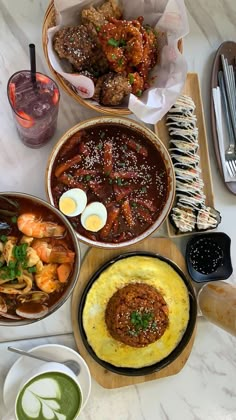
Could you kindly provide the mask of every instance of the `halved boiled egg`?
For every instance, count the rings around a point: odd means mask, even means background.
[[[69,217],[74,217],[82,213],[84,210],[87,204],[87,196],[85,192],[81,189],[78,188],[74,188],[69,190],[62,194],[59,200],[59,208],[62,213]]]
[[[105,206],[102,203],[98,202],[91,202],[85,209],[81,215],[81,223],[83,227],[87,230],[94,232],[96,232],[103,228],[105,226],[107,219],[107,210]]]

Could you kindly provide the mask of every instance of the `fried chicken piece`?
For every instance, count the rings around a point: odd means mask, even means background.
[[[127,66],[136,66],[142,62],[143,54],[143,43],[141,29],[141,23],[137,20],[131,21],[112,19],[107,24],[103,25],[98,33],[98,37],[105,55],[106,55],[112,69],[117,72],[124,72]]]
[[[142,96],[141,95],[144,89],[144,80],[142,76],[140,76],[138,72],[133,72],[135,73],[129,73],[128,78],[129,76],[129,80],[132,86],[132,93],[138,96]]]
[[[121,73],[116,73],[110,72],[104,75],[99,78],[95,88],[95,93],[93,99],[100,103],[104,105],[109,105],[113,106],[120,105],[127,94],[128,95],[131,91],[131,86],[126,76]]]
[[[107,61],[98,41],[96,31],[92,25],[80,25],[78,26],[70,26],[62,28],[54,35],[53,44],[55,50],[61,59],[62,58],[67,59],[77,71],[86,70],[86,69],[91,70],[98,71],[103,74],[107,71],[108,67]]]
[[[151,27],[147,25],[144,27],[142,27],[143,45],[143,56],[142,61],[137,67],[137,69],[140,75],[146,80],[148,76],[148,71],[149,73],[150,69],[154,67],[157,61],[157,34],[155,30]]]
[[[97,9],[105,16],[105,17],[108,21],[109,18],[113,18],[120,19],[122,18],[122,11],[115,0],[109,0],[107,1],[101,5],[101,7]]]
[[[121,11],[117,4],[115,0],[108,0],[108,1],[101,5],[101,7],[95,8],[91,6],[87,9],[82,10],[81,18],[83,23],[91,23],[96,27],[94,28],[99,28],[109,20],[109,18],[113,18],[120,19],[122,15]]]

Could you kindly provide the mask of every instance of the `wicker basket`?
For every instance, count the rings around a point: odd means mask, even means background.
[[[101,104],[96,105],[92,103],[87,99],[83,99],[77,94],[75,92],[72,88],[69,82],[68,82],[59,74],[54,70],[49,60],[47,49],[47,32],[49,28],[55,26],[55,13],[54,4],[52,0],[47,9],[44,17],[42,33],[42,41],[44,54],[48,65],[55,79],[65,92],[69,95],[76,101],[82,105],[88,108],[104,114],[117,115],[129,115],[133,113],[127,108],[122,108],[108,107],[100,105]],[[182,52],[183,46],[182,40],[180,40],[178,46],[180,51]]]

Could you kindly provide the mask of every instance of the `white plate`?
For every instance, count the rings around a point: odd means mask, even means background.
[[[91,389],[91,376],[87,365],[81,356],[74,350],[65,346],[56,344],[48,344],[35,347],[28,351],[36,355],[43,356],[53,360],[53,361],[58,362],[68,359],[74,360],[78,362],[81,369],[77,377],[77,379],[81,387],[83,394],[83,404],[81,410],[85,407],[89,397]],[[5,380],[3,390],[3,397],[5,406],[7,410],[10,410],[19,390],[20,385],[23,377],[33,369],[46,362],[29,358],[31,357],[22,356],[13,364],[8,373]]]

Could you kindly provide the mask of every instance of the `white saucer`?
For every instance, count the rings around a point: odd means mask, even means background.
[[[35,347],[28,351],[51,359],[56,362],[59,362],[68,359],[76,360],[79,364],[81,369],[77,377],[83,393],[83,404],[81,410],[85,407],[89,397],[91,389],[91,376],[87,365],[80,355],[72,349],[62,345],[54,344],[48,344]],[[5,406],[7,410],[10,410],[19,390],[22,379],[28,372],[44,363],[43,361],[32,359],[26,356],[22,356],[16,361],[10,369],[6,377],[3,388],[3,397]]]

